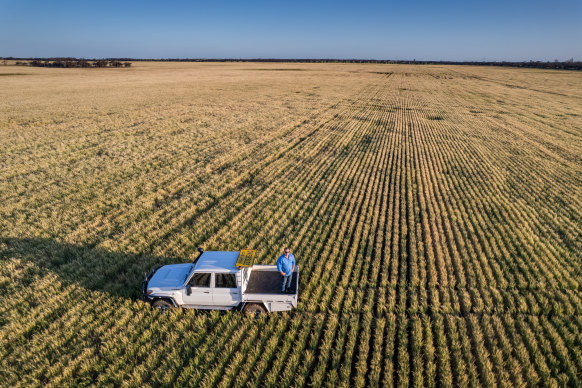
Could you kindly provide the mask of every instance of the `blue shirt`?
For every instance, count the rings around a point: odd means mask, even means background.
[[[283,253],[277,260],[277,268],[279,272],[284,272],[286,277],[287,276],[291,275],[292,270],[295,265],[295,259],[293,254],[289,252],[288,259]]]

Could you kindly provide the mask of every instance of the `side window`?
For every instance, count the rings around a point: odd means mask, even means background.
[[[237,288],[236,278],[236,274],[226,273],[216,273],[215,276],[215,287],[218,288]]]
[[[190,281],[190,285],[194,287],[210,287],[211,273],[195,273],[191,279]]]

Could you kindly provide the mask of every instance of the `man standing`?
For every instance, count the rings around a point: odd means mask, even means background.
[[[283,254],[277,259],[277,270],[281,273],[282,277],[282,293],[290,293],[292,275],[295,268],[295,260],[294,255],[290,253],[290,248],[286,247]]]

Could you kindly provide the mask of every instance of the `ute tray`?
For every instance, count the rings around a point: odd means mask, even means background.
[[[282,278],[281,274],[275,270],[252,270],[246,290],[246,294],[281,294]],[[290,290],[295,294],[297,293],[296,287],[297,281],[297,269],[293,272]]]

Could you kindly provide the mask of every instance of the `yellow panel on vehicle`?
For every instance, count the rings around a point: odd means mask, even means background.
[[[245,249],[240,251],[235,266],[238,267],[249,267],[253,265],[256,253],[256,250]]]

